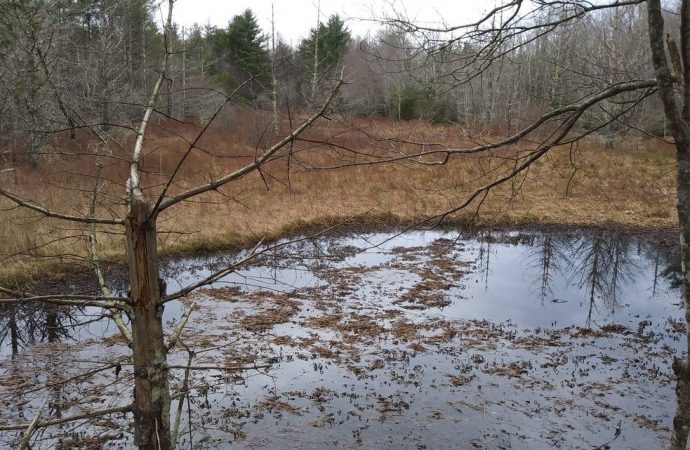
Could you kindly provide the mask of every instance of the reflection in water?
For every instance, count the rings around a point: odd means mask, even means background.
[[[0,352],[4,355],[11,355],[12,360],[18,357],[21,351],[30,349],[34,344],[45,343],[54,344],[70,340],[86,322],[79,320],[80,315],[84,312],[83,308],[60,306],[41,303],[9,304],[0,305]],[[44,356],[43,382],[46,389],[45,413],[49,417],[56,419],[63,418],[63,409],[76,402],[64,392],[64,372],[59,363],[62,356],[59,352],[49,352]],[[31,421],[35,413],[31,409],[31,403],[22,395],[14,399],[13,405],[20,420]],[[27,377],[26,366],[21,363],[16,365],[9,365],[9,379],[21,380]]]
[[[534,283],[538,286],[539,298],[542,305],[547,301],[559,301],[555,297],[552,285],[554,275],[558,273],[564,273],[564,269],[568,267],[568,255],[564,251],[566,241],[564,241],[562,236],[558,236],[549,234],[545,234],[540,236],[536,236],[530,244],[531,250],[528,257],[531,261],[531,265],[540,276]]]
[[[635,266],[633,261],[629,256],[628,240],[614,237],[607,239],[599,233],[587,239],[580,239],[573,252],[573,276],[579,276],[579,286],[586,289],[589,299],[589,309],[586,326],[591,326],[592,310],[597,307],[597,299],[606,308],[613,311],[618,305],[619,292],[621,288],[621,282],[632,277]]]
[[[479,254],[477,260],[477,270],[483,274],[484,285],[484,289],[487,290],[489,289],[488,282],[490,270],[491,254],[491,243],[493,239],[491,233],[491,231],[487,231],[482,240],[479,249]]]
[[[44,342],[55,343],[70,339],[75,329],[87,322],[77,320],[79,315],[84,311],[80,308],[60,306],[41,303],[32,303],[30,304],[6,304],[0,305],[0,353],[10,354],[14,357],[25,347]]]
[[[183,446],[215,448],[239,440],[238,447],[287,448],[329,442],[344,447],[399,447],[442,448],[450,442],[472,442],[480,446],[535,448],[583,446],[593,448],[611,438],[611,425],[623,420],[621,443],[648,448],[662,447],[668,400],[672,394],[670,362],[679,351],[677,293],[670,287],[677,278],[675,251],[646,236],[574,230],[564,233],[487,231],[457,239],[457,233],[436,231],[321,238],[278,249],[196,295],[201,308],[195,311],[181,340],[197,353],[198,365],[212,368],[193,374],[190,407],[182,417]],[[0,402],[18,405],[19,410],[7,411],[4,422],[28,421],[47,403],[50,418],[73,415],[88,399],[95,410],[104,402],[113,407],[129,400],[132,367],[124,363],[122,373],[98,369],[116,361],[127,361],[130,349],[116,340],[83,339],[96,336],[80,332],[90,310],[32,306],[0,308],[0,342],[9,355],[27,350],[2,368],[31,385],[41,385],[42,393],[19,399],[8,389],[15,377],[0,378]],[[162,269],[170,292],[194,282],[235,260],[239,255],[216,255],[168,262]],[[228,373],[222,368],[257,360],[273,362],[270,374]],[[178,387],[186,352],[171,352],[173,386]],[[29,347],[31,343],[68,341],[84,345],[65,345]],[[126,433],[111,439],[128,449],[131,437]],[[91,378],[74,377],[87,369],[99,374]],[[66,379],[84,381],[75,388],[59,382]],[[101,425],[123,430],[125,420]],[[607,329],[602,325],[613,321],[624,326]],[[26,379],[27,367],[33,367],[33,379]],[[44,449],[53,443],[47,431]]]
[[[592,314],[595,309],[600,306],[613,312],[619,305],[618,301],[623,283],[632,280],[639,268],[632,256],[630,239],[624,236],[599,232],[588,236],[583,236],[575,241],[571,251],[567,253],[568,260],[566,262],[570,270],[572,279],[577,280],[578,286],[587,292],[589,305],[587,317],[586,327],[591,327]]]
[[[530,286],[541,305],[566,302],[567,285],[573,285],[580,291],[578,302],[587,306],[586,320],[581,325],[591,328],[593,318],[600,312],[606,315],[619,309],[623,289],[644,272],[652,272],[651,296],[656,296],[662,280],[673,289],[679,287],[681,282],[679,261],[676,249],[643,236],[602,230],[575,230],[565,232],[512,232],[485,230],[473,236],[463,233],[463,239],[454,239],[450,245],[468,245],[462,258],[474,258],[474,276],[486,293],[497,299],[497,289],[509,291],[517,285]],[[323,269],[350,260],[349,264],[374,264],[386,262],[385,247],[398,244],[379,244],[388,241],[386,235],[344,237],[335,236],[299,241],[266,254],[254,261],[248,270],[231,275],[221,283],[252,290],[261,289],[283,291],[320,283],[314,274]],[[104,330],[110,332],[115,330],[104,315],[87,315],[84,309],[42,304],[0,305],[0,352],[16,355],[27,346],[42,342],[59,342],[86,337],[95,337]],[[162,271],[171,290],[177,289],[205,275],[228,265],[239,255],[224,255],[168,261]],[[494,266],[509,257],[514,264],[495,273]],[[96,330],[77,336],[85,325],[100,322]],[[167,305],[168,319],[180,314],[175,305]],[[468,296],[478,295],[472,284],[467,284]],[[126,286],[112,285],[114,292],[124,293]],[[518,255],[511,257],[511,246],[522,249]],[[507,279],[513,279],[513,287],[501,287]],[[492,312],[482,308],[487,319],[491,319]]]
[[[596,231],[585,230],[578,233],[485,233],[479,237],[476,261],[477,277],[482,280],[485,290],[490,289],[491,244],[524,246],[527,250],[516,259],[518,264],[527,263],[529,270],[523,271],[517,264],[511,274],[501,271],[501,277],[531,276],[530,285],[534,287],[542,305],[548,302],[557,303],[565,302],[563,280],[580,290],[580,304],[588,305],[585,326],[591,328],[593,319],[600,311],[603,315],[612,314],[623,306],[620,302],[625,288],[642,276],[643,272],[652,270],[651,296],[656,296],[662,279],[667,281],[672,288],[678,287],[679,273],[676,249],[641,236],[600,230]],[[500,252],[493,257],[501,257]]]

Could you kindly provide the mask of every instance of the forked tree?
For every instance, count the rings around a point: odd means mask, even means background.
[[[95,306],[109,310],[114,321],[132,349],[134,384],[133,403],[129,406],[93,412],[87,414],[59,419],[57,423],[125,411],[132,411],[134,418],[134,442],[140,449],[165,450],[174,447],[175,437],[171,430],[168,352],[176,344],[193,308],[188,308],[167,341],[164,334],[163,309],[166,303],[180,298],[196,289],[218,280],[236,269],[236,265],[219,270],[202,280],[177,292],[166,295],[162,292],[159,269],[157,222],[162,213],[173,206],[218,189],[261,169],[263,165],[281,156],[283,151],[327,112],[343,82],[341,77],[315,111],[289,132],[243,167],[216,177],[203,184],[172,193],[173,188],[183,166],[193,152],[198,151],[199,141],[234,95],[229,95],[211,118],[188,143],[186,149],[176,162],[171,173],[155,192],[146,188],[143,183],[142,162],[148,126],[152,121],[161,102],[162,88],[168,78],[167,72],[173,53],[173,0],[168,0],[167,18],[164,25],[165,52],[160,63],[159,74],[136,132],[136,139],[130,154],[129,175],[125,184],[124,202],[126,213],[122,218],[98,217],[96,209],[97,186],[94,190],[90,208],[81,215],[68,214],[45,207],[4,187],[0,187],[0,196],[18,207],[25,208],[46,217],[82,225],[90,232],[90,255],[101,289],[100,295],[37,295],[0,286],[0,292],[4,294],[3,303],[16,303],[38,301],[64,305]],[[96,226],[120,227],[124,230],[129,284],[128,297],[113,296],[107,288],[98,257]],[[26,429],[22,445],[27,445],[33,429],[56,423],[37,416],[32,423],[0,427],[3,431]],[[98,127],[92,127],[98,138],[106,142],[110,137]],[[129,317],[129,326],[123,318],[123,314]]]

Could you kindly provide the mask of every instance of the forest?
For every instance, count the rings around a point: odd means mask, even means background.
[[[487,2],[477,16],[444,17],[433,23],[408,17],[403,6],[382,2],[366,36],[351,31],[356,18],[324,13],[320,2],[304,13],[302,38],[290,45],[279,32],[287,18],[275,13],[266,23],[250,7],[226,19],[226,26],[180,25],[176,7],[189,0],[0,0],[0,402],[0,447],[27,448],[659,448],[686,449],[690,421],[690,73],[690,2],[651,0],[502,0]]]

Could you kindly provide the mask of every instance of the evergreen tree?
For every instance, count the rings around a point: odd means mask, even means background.
[[[261,31],[255,16],[251,10],[247,9],[241,14],[234,17],[226,29],[215,30],[210,36],[212,51],[215,60],[212,67],[216,80],[227,90],[232,90],[250,78],[254,78],[242,92],[246,98],[254,99],[259,92],[263,90],[270,75],[270,57],[265,45],[267,38]]]
[[[350,32],[346,27],[343,20],[337,14],[329,17],[327,24],[319,23],[317,40],[317,29],[313,28],[310,31],[310,35],[300,43],[299,51],[307,66],[311,66],[314,56],[315,43],[318,39],[318,62],[320,67],[319,71],[323,73],[330,71],[341,62],[351,38]]]

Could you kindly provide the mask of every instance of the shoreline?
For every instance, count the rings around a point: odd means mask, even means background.
[[[463,231],[473,234],[485,231],[514,231],[564,233],[575,229],[593,231],[609,231],[633,235],[650,235],[665,245],[674,246],[678,244],[678,233],[676,227],[666,226],[643,226],[616,222],[594,223],[562,223],[527,221],[515,222],[497,220],[493,221],[476,221],[472,223],[466,220],[450,219],[437,226],[421,226],[422,220],[412,221],[384,215],[363,215],[344,220],[333,217],[326,217],[308,221],[299,221],[285,225],[277,233],[263,238],[257,237],[253,238],[238,236],[233,240],[224,240],[213,246],[209,246],[207,242],[198,246],[181,246],[167,250],[160,251],[159,258],[161,265],[175,259],[213,256],[219,254],[239,252],[256,245],[260,242],[270,245],[282,240],[302,237],[306,239],[314,239],[324,236],[339,236],[356,233],[402,232],[426,230],[437,230],[452,231],[465,226]],[[31,273],[22,278],[11,279],[12,285],[37,293],[46,294],[56,294],[59,286],[64,293],[64,283],[68,281],[72,284],[84,289],[78,292],[86,294],[97,292],[96,278],[89,267],[60,263],[50,266],[41,274]],[[122,260],[105,262],[101,264],[103,271],[116,279],[126,279],[126,263]],[[0,280],[4,280],[0,271]]]

